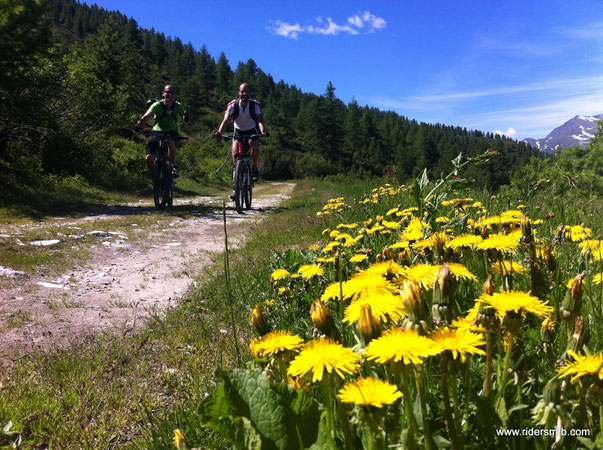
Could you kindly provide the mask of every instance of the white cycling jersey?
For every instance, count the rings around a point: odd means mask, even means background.
[[[252,117],[250,113],[250,105],[255,107],[256,117],[263,113],[260,105],[257,101],[249,100],[247,107],[243,108],[240,103],[240,99],[235,99],[230,102],[227,107],[227,111],[230,116],[232,116],[234,112],[234,107],[235,103],[238,103],[239,112],[238,116],[234,121],[234,128],[239,130],[244,131],[250,130],[256,127],[256,123]]]

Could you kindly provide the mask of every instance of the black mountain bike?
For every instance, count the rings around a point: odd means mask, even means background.
[[[222,135],[221,138],[225,140],[235,139],[238,143],[238,151],[234,156],[234,167],[233,182],[234,198],[236,209],[239,214],[243,214],[243,208],[247,209],[251,209],[252,201],[253,184],[254,184],[251,174],[250,155],[250,146],[249,141],[258,139],[264,135],[256,134],[255,135],[245,136]]]
[[[170,138],[176,141],[189,139],[182,136],[165,133],[147,131],[142,129],[141,133],[147,136],[157,136],[159,141],[158,144],[158,149],[156,153],[153,182],[154,202],[156,209],[163,209],[166,205],[171,207],[173,204],[173,192],[174,182],[172,173],[173,167],[172,162],[168,154],[168,139]]]

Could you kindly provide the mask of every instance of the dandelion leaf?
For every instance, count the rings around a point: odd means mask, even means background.
[[[277,449],[306,448],[312,445],[318,439],[318,407],[310,395],[302,391],[297,392],[288,386],[271,384],[265,374],[256,371],[244,370],[232,370],[219,373],[224,382],[215,393],[201,404],[200,413],[206,425],[213,428],[240,448],[256,449],[259,438],[261,449]]]

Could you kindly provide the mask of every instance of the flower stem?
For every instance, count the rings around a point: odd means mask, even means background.
[[[419,435],[419,430],[417,422],[413,410],[413,404],[409,388],[407,369],[406,367],[402,367],[402,377],[401,386],[404,400],[405,404],[405,412],[409,423],[409,427],[412,435],[411,439],[415,442]]]
[[[463,438],[461,429],[460,410],[460,405],[458,391],[457,373],[455,369],[451,374],[450,380],[452,388],[452,399],[453,403],[454,419],[455,431],[458,433],[457,436],[459,447],[462,448],[463,446]]]
[[[444,415],[446,426],[447,424],[449,439],[450,439],[451,447],[454,450],[458,449],[456,433],[452,415],[452,410],[450,404],[450,397],[448,385],[448,377],[447,360],[445,356],[442,356],[441,362],[442,376],[442,389],[444,408]]]
[[[485,391],[485,396],[488,396],[492,388],[492,334],[490,331],[486,331],[486,347],[487,355],[486,362],[486,370]]]
[[[500,391],[499,391],[502,395],[508,376],[508,370],[509,368],[511,355],[513,350],[514,338],[512,334],[509,334],[509,340],[505,357],[504,362],[502,377],[501,383],[499,387]]]
[[[426,403],[426,399],[423,367],[421,364],[416,366],[417,372],[415,376],[416,383],[419,394],[422,417],[425,448],[425,450],[431,450],[433,447],[433,443]]]

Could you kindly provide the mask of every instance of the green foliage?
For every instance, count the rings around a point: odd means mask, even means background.
[[[598,121],[597,126],[597,131],[592,141],[586,147],[575,147],[566,149],[544,160],[534,158],[526,165],[517,169],[511,183],[511,187],[525,198],[530,198],[534,195],[547,196],[557,196],[567,192],[576,197],[589,198],[600,198],[603,194],[603,121]]]
[[[307,448],[317,441],[318,434],[319,416],[317,404],[306,391],[296,391],[287,385],[272,385],[264,373],[241,370],[219,372],[223,383],[214,394],[202,403],[199,408],[202,420],[215,429],[241,449],[290,449]]]
[[[224,52],[215,60],[204,45],[199,52],[179,38],[140,28],[136,21],[120,13],[70,0],[48,0],[48,8],[39,0],[5,0],[0,5],[0,30],[3,38],[0,43],[0,99],[6,107],[0,115],[0,139],[8,150],[0,155],[0,174],[4,182],[32,183],[41,173],[63,176],[81,175],[89,182],[107,189],[137,187],[140,183],[138,171],[117,167],[122,161],[106,143],[116,136],[129,137],[132,124],[143,114],[146,97],[157,97],[165,84],[175,84],[179,90],[179,99],[191,113],[192,126],[183,131],[190,135],[207,135],[220,123],[226,103],[236,96],[236,89],[241,82],[250,82],[254,97],[262,103],[271,139],[262,144],[262,170],[264,175],[276,179],[295,177],[332,176],[340,173],[363,178],[387,177],[402,182],[418,175],[426,166],[430,177],[451,170],[450,161],[459,152],[473,158],[489,149],[499,151],[502,157],[476,169],[468,176],[478,185],[495,189],[509,182],[511,171],[537,153],[524,144],[456,127],[418,123],[394,113],[358,105],[354,100],[347,105],[337,98],[335,86],[329,81],[322,96],[306,93],[263,72],[252,59],[231,65]],[[211,151],[211,145],[199,145],[192,153],[187,151],[184,163],[194,180],[212,179],[210,172],[200,165],[206,159],[197,152]],[[116,185],[108,172],[120,174]],[[134,177],[128,182],[121,175]]]

